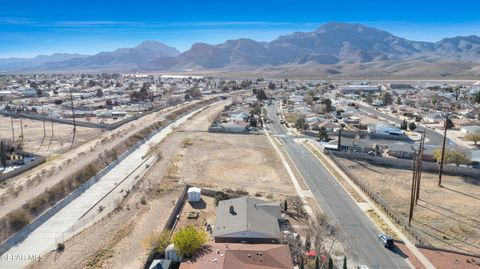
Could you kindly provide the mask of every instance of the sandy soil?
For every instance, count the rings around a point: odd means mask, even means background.
[[[27,200],[38,195],[51,186],[83,169],[85,165],[96,160],[105,150],[109,150],[122,143],[132,135],[142,128],[146,127],[157,121],[165,119],[165,115],[171,111],[190,103],[186,103],[178,106],[171,107],[161,111],[147,115],[135,121],[126,124],[114,130],[104,132],[99,136],[60,155],[50,156],[48,162],[34,168],[20,175],[7,180],[1,183],[0,188],[0,217],[19,207]]]
[[[160,232],[163,228],[168,217],[174,205],[174,203],[178,198],[180,190],[170,190],[154,198],[150,196],[146,205],[141,204],[142,191],[137,191],[128,198],[122,206],[122,208],[115,211],[108,217],[90,227],[75,237],[67,241],[66,240],[64,252],[51,252],[46,255],[43,261],[30,264],[29,268],[46,268],[44,269],[66,268],[141,268],[147,257],[149,250],[146,242],[149,235],[153,232]]]
[[[448,176],[443,177],[443,188],[437,187],[438,175],[424,172],[422,175],[420,199],[414,210],[414,220],[413,225],[422,231],[429,243],[436,247],[477,254],[480,253],[480,202],[480,182],[467,178]],[[391,205],[397,212],[407,217],[410,198],[412,171],[377,166],[361,161],[354,161],[346,159],[339,159],[349,168],[374,191],[380,193]]]
[[[53,252],[48,254],[43,262],[31,264],[30,268],[140,268],[145,260],[148,252],[143,243],[151,233],[162,229],[185,181],[194,184],[206,184],[220,188],[244,188],[253,193],[257,192],[272,193],[274,197],[293,194],[294,190],[289,181],[287,175],[265,136],[260,136],[213,134],[206,132],[210,123],[223,108],[224,104],[204,110],[159,144],[158,150],[162,157],[149,171],[139,184],[139,188],[134,190],[123,203],[122,208],[67,242],[65,251],[61,253]],[[182,213],[178,227],[189,224],[202,226],[205,220],[210,223],[214,222],[213,198],[204,197],[206,202],[205,209],[187,204]],[[201,213],[197,221],[188,220],[184,215],[193,210],[197,210]],[[146,206],[140,203],[142,196],[147,200]],[[220,165],[228,169],[221,172]],[[234,153],[236,157],[228,157]]]
[[[38,120],[22,119],[24,139],[22,145],[25,151],[45,156],[63,153],[69,150],[72,146],[73,130],[73,125],[54,123],[46,121],[45,124],[45,137],[43,130],[43,122]],[[78,126],[73,147],[76,147],[96,137],[102,133],[103,130]],[[0,115],[0,137],[10,139],[12,139],[12,131],[10,118],[2,115]],[[14,118],[13,121],[15,137],[16,142],[21,141],[21,127],[19,118]],[[52,134],[52,126],[53,128],[53,137]]]
[[[207,224],[214,225],[215,221],[215,213],[216,209],[215,207],[214,198],[206,196],[202,196],[202,200],[196,203],[192,203],[186,202],[176,226],[173,232],[174,234],[179,228],[191,225],[197,227],[195,228],[205,229]],[[199,214],[197,219],[189,219],[187,215],[191,212],[196,212]],[[208,238],[213,242],[213,237]]]

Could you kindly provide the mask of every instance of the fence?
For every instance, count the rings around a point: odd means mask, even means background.
[[[412,235],[416,240],[418,242],[425,245],[428,245],[427,241],[420,230],[408,224],[408,220],[404,217],[396,213],[394,209],[390,207],[389,203],[378,193],[371,191],[366,184],[365,184],[360,180],[343,164],[339,161],[337,156],[330,151],[328,151],[328,154],[338,167],[342,169],[345,174],[350,177],[358,187],[368,196],[379,205],[382,207],[383,211],[387,213],[396,223],[400,225]]]
[[[128,191],[132,190],[138,182],[138,179],[142,178],[149,169],[145,169],[140,175],[135,176],[135,179],[129,183],[121,184],[132,175],[134,171],[148,161],[145,160],[131,173],[121,181],[84,214],[74,225],[65,231],[55,240],[56,244],[62,243],[76,235],[85,229],[101,220],[115,210],[121,203],[126,196],[118,198],[113,201],[101,209],[98,208],[100,215],[93,214],[87,217],[83,217],[92,210],[107,196],[115,189],[122,185],[122,190]],[[172,213],[167,221],[166,229],[170,229],[174,227],[177,219],[176,217],[184,206],[189,185],[186,185]],[[146,136],[147,137],[140,141],[134,146],[137,148],[144,143],[157,134],[174,121],[173,119],[172,121]],[[186,111],[177,117],[177,119],[181,118],[192,112],[191,109],[190,111]],[[149,163],[150,167],[157,159]],[[201,109],[209,108],[210,104]]]
[[[412,169],[412,160],[393,158],[388,158],[368,155],[367,153],[354,152],[336,151],[329,151],[329,154],[332,154],[336,156],[351,159],[358,159],[367,161],[377,165],[380,165],[396,167],[403,169]],[[451,165],[444,165],[443,169],[443,173],[448,175],[461,176],[472,177],[473,180],[480,182],[480,169],[474,168],[463,167],[459,167]],[[434,162],[428,162],[424,161],[422,164],[422,171],[427,172],[439,173],[439,165]]]
[[[167,230],[172,231],[177,223],[178,217],[183,208],[185,204],[187,199],[188,189],[193,186],[186,184],[179,197],[179,198],[166,223],[163,230]],[[156,258],[155,255],[157,254],[155,249],[151,249],[143,267],[145,269],[149,268],[152,261]],[[201,194],[206,196],[213,197],[218,193],[218,191],[202,188],[201,189]]]
[[[122,181],[106,194],[94,205],[75,223],[69,228],[61,233],[55,240],[55,245],[58,246],[58,244],[63,243],[67,240],[75,236],[87,228],[101,220],[112,213],[116,209],[120,206],[123,200],[137,185],[140,178],[146,174],[147,170],[143,170],[140,174],[135,176],[133,180],[127,181],[125,180],[133,175],[133,172],[125,177]],[[105,203],[98,207],[96,206],[115,189],[121,187],[124,192],[125,190],[125,195],[119,193],[119,196],[118,196],[110,202],[105,205]],[[97,213],[89,214],[93,209],[97,209]],[[135,169],[137,169],[145,163],[144,161],[140,166]]]
[[[113,168],[127,157],[135,150],[155,135],[168,126],[177,119],[181,118],[192,112],[195,108],[184,112],[177,116],[176,119],[169,121],[169,122],[148,135],[122,154],[118,158],[108,165],[97,174],[88,180],[75,190],[38,217],[19,231],[0,244],[0,255],[4,254],[11,248],[26,239],[28,235],[32,232],[71,202],[78,197],[107,173],[111,171]],[[92,219],[87,219],[79,224],[74,225],[70,228],[56,240],[58,244],[65,241],[65,240],[78,233],[83,229],[100,220],[118,206],[115,202],[114,203],[100,212],[102,214],[96,218],[92,216]],[[208,104],[204,104],[203,109],[210,107],[211,105],[216,99],[215,98],[208,100]],[[132,189],[135,182],[131,186]]]
[[[39,155],[28,153],[26,154],[30,156],[37,158],[36,159],[21,166],[7,173],[1,174],[0,177],[0,182],[18,175],[43,163],[46,161],[46,157]]]

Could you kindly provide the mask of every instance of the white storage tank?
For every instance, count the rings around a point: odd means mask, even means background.
[[[201,199],[201,188],[195,187],[190,187],[188,190],[187,195],[188,193],[188,201],[191,202],[199,202]]]

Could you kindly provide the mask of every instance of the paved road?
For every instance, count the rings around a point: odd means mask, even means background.
[[[77,227],[75,231],[79,231],[78,226],[84,225],[80,220],[84,214],[88,213],[92,207],[97,207],[96,203],[107,195],[115,186],[121,182],[129,181],[131,185],[139,178],[153,165],[155,158],[144,159],[150,148],[148,143],[159,143],[176,128],[192,117],[198,112],[204,109],[204,107],[187,114],[168,125],[131,153],[98,181],[77,198],[63,208],[36,229],[22,242],[13,247],[4,254],[0,260],[0,269],[15,269],[22,268],[30,262],[29,258],[23,259],[18,259],[24,255],[40,255],[56,248],[56,239],[66,236],[72,236],[71,231],[73,227]],[[102,214],[97,210],[93,211]],[[149,163],[148,167],[144,166]]]
[[[442,145],[443,143],[443,135],[433,130],[418,125],[416,130],[421,131],[426,131],[426,138],[429,140],[425,142],[427,143],[425,144],[438,145]],[[396,123],[398,124],[402,123],[403,120],[400,119],[396,117],[389,115],[375,109],[375,108],[368,106],[362,104],[357,102],[356,104],[358,104],[360,109],[371,114],[375,115]],[[456,145],[453,141],[447,138],[447,143],[451,145]]]
[[[290,136],[284,126],[279,123],[279,119],[276,115],[275,106],[273,105],[268,107],[269,118],[273,119],[273,123],[269,124],[269,126],[274,135],[278,135],[285,149],[294,162],[300,173],[322,210],[332,222],[340,226],[345,238],[341,239],[348,257],[357,262],[368,265],[371,269],[396,268],[410,268],[407,262],[399,255],[383,247],[377,240],[378,229],[362,211],[354,201],[315,156],[302,145],[294,141],[294,137]]]

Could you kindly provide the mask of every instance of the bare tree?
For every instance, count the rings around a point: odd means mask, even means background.
[[[298,196],[292,196],[287,199],[288,204],[290,209],[292,209],[296,215],[300,216],[304,215],[303,204],[304,206],[303,200]]]

